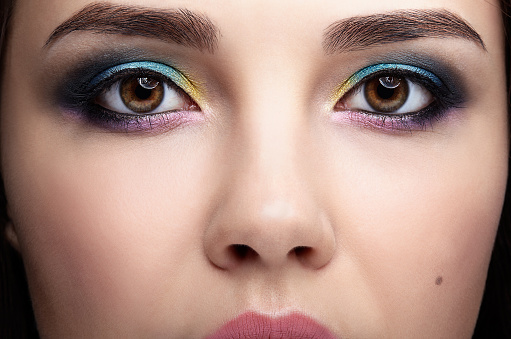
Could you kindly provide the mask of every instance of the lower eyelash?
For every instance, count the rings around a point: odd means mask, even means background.
[[[418,131],[424,131],[433,128],[434,123],[441,120],[447,116],[451,109],[462,108],[460,107],[445,107],[437,103],[434,103],[425,109],[419,112],[404,114],[384,114],[362,111],[348,111],[337,112],[331,116],[333,121],[341,123],[345,122],[354,123],[365,128],[374,128],[389,133],[396,133]]]
[[[184,126],[188,123],[199,121],[204,119],[204,115],[199,111],[185,111],[167,112],[152,114],[123,114],[108,110],[96,104],[88,104],[85,108],[81,108],[79,113],[72,109],[73,114],[79,119],[83,119],[89,124],[112,131],[129,132],[167,131]]]

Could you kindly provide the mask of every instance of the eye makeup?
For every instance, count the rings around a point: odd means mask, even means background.
[[[362,69],[354,74],[343,83],[334,95],[334,100],[336,101],[343,96],[363,80],[369,77],[383,72],[391,74],[412,74],[417,77],[426,78],[436,86],[441,87],[443,82],[434,74],[421,68],[409,65],[393,64],[377,64]]]
[[[466,101],[464,86],[458,81],[459,77],[451,72],[445,67],[438,67],[438,71],[432,71],[415,65],[400,63],[377,63],[363,68],[352,75],[338,87],[332,96],[330,105],[334,107],[333,119],[337,121],[349,120],[365,127],[375,128],[388,132],[423,130],[445,117],[453,109],[463,107]],[[351,109],[345,105],[346,99],[354,95],[364,94],[365,83],[379,79],[393,78],[411,82],[416,86],[420,86],[429,92],[433,98],[432,103],[416,112],[393,113]],[[412,57],[408,59],[417,61],[417,58]],[[422,62],[422,64],[429,65],[433,63]]]
[[[117,63],[112,66],[101,66],[105,61],[93,65],[80,67],[68,76],[62,85],[58,87],[57,92],[58,101],[65,112],[79,119],[83,119],[93,125],[113,131],[125,131],[125,132],[158,130],[162,128],[171,129],[184,123],[202,119],[203,115],[199,107],[199,103],[203,102],[202,95],[195,85],[182,73],[172,67],[160,62],[143,60],[141,61],[130,61],[123,63]],[[98,104],[97,98],[103,96],[106,91],[119,88],[118,84],[124,81],[137,78],[141,81],[153,81],[156,84],[165,84],[164,88],[167,92],[172,91],[171,95],[165,96],[170,98],[178,96],[184,104],[169,111],[155,110],[143,113],[131,112],[118,112]],[[152,87],[145,86],[140,93],[151,91]],[[119,97],[120,93],[114,91],[112,95]],[[101,71],[96,71],[99,67]],[[144,86],[143,82],[139,85]],[[167,107],[170,105],[161,105]]]
[[[89,90],[94,88],[104,81],[124,72],[129,73],[135,71],[134,73],[141,73],[149,71],[163,76],[169,79],[188,94],[196,101],[200,101],[201,97],[199,92],[183,74],[171,67],[160,63],[148,61],[136,61],[123,64],[117,65],[106,70],[94,77],[88,85],[87,87]]]

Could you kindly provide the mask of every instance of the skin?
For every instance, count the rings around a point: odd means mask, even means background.
[[[112,1],[158,8],[187,8],[207,15],[221,30],[217,51],[208,53],[147,38],[77,32],[63,38],[49,48],[42,47],[53,29],[90,2],[81,0],[17,1],[2,83],[1,120],[1,157],[10,219],[6,235],[23,256],[41,337],[142,337],[203,338],[234,317],[249,310],[275,315],[296,311],[307,314],[343,338],[470,338],[476,321],[505,189],[508,151],[503,42],[498,5],[492,1],[358,1],[355,7],[348,1],[299,2],[291,1],[171,1]],[[149,133],[116,133],[65,116],[50,92],[80,60],[97,51],[129,45],[143,49],[151,56],[169,55],[203,85],[206,117],[175,129]],[[423,130],[391,133],[347,120],[335,120],[328,100],[342,81],[380,55],[413,50],[445,59],[465,81],[469,100],[464,107]],[[325,54],[321,46],[322,33],[332,22],[347,17],[392,11],[405,8],[446,8],[461,16],[481,35],[488,51],[464,39],[426,39],[385,45],[354,52]],[[233,244],[244,244],[252,249],[246,258],[238,258],[228,248]],[[309,246],[309,251],[292,251],[298,246]]]

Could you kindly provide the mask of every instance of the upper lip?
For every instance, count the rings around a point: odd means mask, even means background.
[[[336,339],[337,337],[330,332],[327,328],[321,325],[311,318],[299,313],[292,313],[284,316],[274,317],[254,312],[246,312],[228,322],[213,334],[207,337],[207,339],[249,338],[266,338],[270,339],[274,338],[287,339],[295,338],[312,339]]]

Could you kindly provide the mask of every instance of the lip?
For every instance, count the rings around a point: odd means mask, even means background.
[[[274,339],[272,338],[287,339],[295,338],[310,339],[340,339],[335,336],[325,327],[321,325],[311,318],[298,313],[292,313],[285,316],[277,317],[273,317],[253,312],[247,312],[228,322],[213,334],[205,339],[213,339],[246,338],[250,339],[263,338]]]

